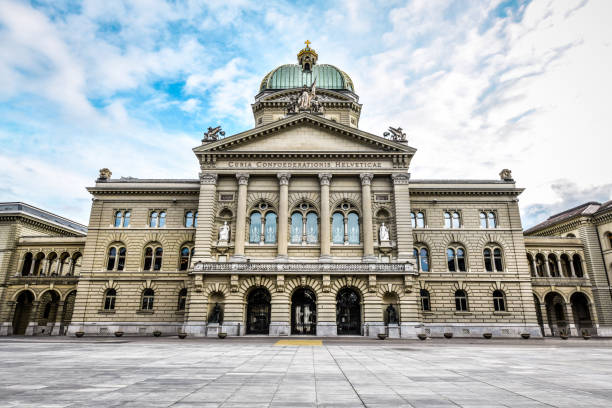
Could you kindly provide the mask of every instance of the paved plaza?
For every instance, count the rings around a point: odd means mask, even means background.
[[[496,406],[513,407],[612,407],[612,340],[471,340],[383,341],[358,338],[324,339],[311,343],[300,337],[295,346],[290,339],[274,339],[265,337],[213,339],[136,338],[11,338],[0,339],[0,407],[7,407],[286,407],[492,407]]]

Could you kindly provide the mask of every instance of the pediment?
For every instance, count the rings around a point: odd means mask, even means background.
[[[223,152],[232,153],[252,153],[256,152],[277,153],[306,153],[310,152],[325,153],[403,153],[411,156],[416,150],[404,143],[394,142],[385,138],[343,125],[320,116],[307,113],[301,113],[281,120],[212,142],[207,143],[193,149],[196,154]]]

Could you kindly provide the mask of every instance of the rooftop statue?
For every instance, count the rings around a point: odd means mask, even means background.
[[[218,126],[214,128],[208,126],[208,131],[204,133],[204,137],[202,140],[203,144],[205,142],[217,141],[219,139],[219,135],[221,136],[225,136],[225,132],[221,130],[221,126]]]
[[[310,88],[304,85],[299,97],[295,95],[291,96],[287,108],[287,113],[290,114],[292,113],[307,112],[318,114],[323,112],[323,107],[316,93],[316,77]]]
[[[389,132],[384,132],[383,135],[386,138],[396,142],[407,142],[406,133],[404,133],[401,127],[396,128],[390,127],[389,126],[388,131]]]

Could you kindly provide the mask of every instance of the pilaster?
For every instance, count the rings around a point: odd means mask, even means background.
[[[363,262],[375,262],[377,259],[374,254],[373,235],[373,220],[372,211],[371,188],[371,182],[373,178],[373,173],[363,173],[360,174],[362,189],[362,212],[363,218],[362,222],[363,228],[363,249],[364,247],[363,258]]]
[[[391,175],[393,184],[395,211],[395,218],[397,234],[397,258],[398,262],[414,262],[413,257],[413,241],[412,228],[409,215],[411,210],[410,203],[409,185],[410,173],[395,173]]]
[[[245,245],[245,233],[246,220],[247,190],[249,174],[243,173],[237,173],[236,177],[238,181],[238,188],[237,209],[236,222],[235,247],[234,254],[230,260],[234,262],[243,262],[246,260],[244,251]]]
[[[195,235],[195,253],[192,260],[192,264],[198,261],[209,262],[213,262],[212,249],[212,233],[214,221],[214,203],[216,199],[216,187],[218,175],[214,173],[201,172],[200,175],[200,190],[198,208],[198,224]]]

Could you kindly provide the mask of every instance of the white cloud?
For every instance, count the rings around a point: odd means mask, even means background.
[[[194,98],[190,98],[181,104],[180,109],[186,112],[191,113],[195,112],[199,107],[200,103],[199,99]]]

